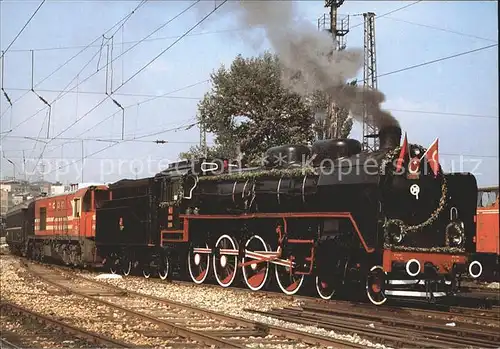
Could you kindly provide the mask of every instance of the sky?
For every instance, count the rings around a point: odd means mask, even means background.
[[[194,1],[150,0],[141,5],[122,26],[113,26],[136,8],[141,1],[47,0],[8,50],[4,58],[3,87],[13,104],[12,108],[3,95],[0,99],[1,178],[12,177],[15,168],[15,178],[40,179],[43,170],[45,180],[68,182],[112,182],[120,179],[151,176],[178,158],[178,154],[199,143],[200,133],[197,126],[189,127],[195,122],[197,104],[210,87],[210,74],[223,64],[227,67],[238,54],[248,57],[273,49],[265,39],[260,46],[250,42],[244,34],[253,31],[232,16],[230,3],[224,5],[185,37],[178,39],[222,1],[203,0],[182,14]],[[349,15],[351,31],[346,35],[347,47],[363,48],[363,12],[373,12],[377,15],[375,24],[377,65],[378,89],[387,96],[382,108],[389,110],[399,121],[410,142],[427,147],[439,137],[440,162],[446,171],[474,172],[480,186],[498,185],[498,46],[415,68],[405,68],[498,43],[497,1],[423,1],[386,15],[415,1],[346,1],[339,9],[340,16]],[[41,1],[21,0],[2,0],[0,4],[0,48],[6,49],[39,5]],[[295,1],[295,17],[309,20],[316,27],[317,18],[328,12],[323,1]],[[350,136],[361,141],[362,124],[356,123]],[[152,140],[166,140],[167,144],[155,144]],[[51,73],[73,57],[71,61],[53,74]],[[209,134],[209,145],[214,140]],[[361,68],[357,77],[363,77]]]

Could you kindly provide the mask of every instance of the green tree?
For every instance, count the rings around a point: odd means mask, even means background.
[[[216,135],[215,147],[208,150],[213,154],[217,154],[235,159],[241,150],[244,161],[256,162],[268,148],[279,145],[294,143],[306,143],[314,138],[312,128],[314,117],[310,107],[301,96],[283,87],[281,80],[281,67],[277,56],[268,52],[258,57],[244,58],[239,54],[234,60],[228,70],[223,66],[211,74],[212,88],[198,105],[199,113],[199,121],[203,123],[207,132],[212,132]],[[185,156],[200,154],[200,147],[193,147]]]
[[[349,114],[349,110],[339,107],[333,103],[328,95],[322,91],[316,90],[309,100],[310,108],[314,111],[315,115],[314,125],[313,128],[316,139],[341,138],[347,138],[352,130],[353,120]],[[356,86],[358,81],[354,80],[348,83],[350,86]]]

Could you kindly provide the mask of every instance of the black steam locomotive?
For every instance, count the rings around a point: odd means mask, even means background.
[[[318,295],[327,300],[340,290],[356,288],[364,291],[371,302],[378,305],[385,303],[387,282],[393,279],[425,280],[427,297],[431,289],[454,293],[457,278],[468,266],[467,254],[473,250],[477,188],[475,177],[467,173],[444,174],[440,166],[437,172],[430,171],[421,146],[400,147],[401,131],[400,127],[386,127],[379,132],[380,151],[364,153],[359,142],[352,139],[335,139],[318,141],[310,147],[303,145],[289,145],[268,149],[264,166],[243,169],[224,160],[188,160],[172,164],[165,170],[151,178],[119,181],[109,186],[112,198],[96,210],[96,250],[111,271],[127,274],[137,270],[147,277],[154,273],[164,279],[175,271],[200,285],[212,276],[223,288],[234,284],[241,278],[252,291],[265,288],[273,274],[280,289],[287,294],[295,294],[303,286],[306,275],[313,278]],[[424,159],[415,165],[414,159]]]

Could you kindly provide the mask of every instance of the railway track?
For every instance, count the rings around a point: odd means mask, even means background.
[[[490,326],[489,322],[496,322],[499,327],[500,318],[497,309],[488,310],[445,305],[440,305],[441,310],[433,310],[418,308],[387,306],[380,309],[369,304],[337,300],[326,301],[315,297],[297,296],[288,296],[267,291],[250,292],[254,294],[260,294],[268,298],[283,297],[295,299],[319,310],[340,308],[346,310],[334,319],[320,320],[326,314],[310,313],[305,317],[302,308],[300,312],[300,319],[297,315],[298,309],[277,310],[274,314],[270,312],[254,312],[266,316],[273,316],[277,319],[285,321],[290,320],[302,325],[315,325],[323,328],[346,333],[359,333],[377,342],[400,347],[416,347],[449,348],[451,344],[458,347],[463,346],[497,347],[496,342],[500,337],[494,332],[499,328],[483,331],[486,326]],[[375,319],[363,321],[359,319],[361,313],[365,314],[386,312],[385,322]],[[400,322],[393,322],[394,317],[410,319],[406,323],[414,326],[406,326],[405,330],[401,331],[400,327],[404,328]],[[174,284],[188,286],[192,286],[191,282],[177,281],[170,281]],[[231,288],[231,291],[246,293],[250,290],[238,288]],[[481,332],[479,340],[471,339],[476,330]],[[146,282],[166,284],[153,278]],[[207,284],[205,287],[221,289],[218,285]],[[430,326],[431,319],[443,323]],[[468,331],[462,331],[463,326],[469,326]],[[457,324],[461,327],[456,328],[448,326]],[[480,322],[481,326],[473,327]],[[419,319],[420,323],[414,320]]]
[[[5,349],[20,349],[20,347],[19,347],[14,344],[10,342],[6,339],[0,337],[0,348]]]
[[[354,332],[362,328],[366,335],[380,343],[393,345],[399,347],[411,348],[415,347],[424,348],[458,348],[462,347],[497,348],[500,340],[499,328],[487,328],[469,323],[463,323],[451,322],[428,317],[432,313],[418,310],[419,315],[406,309],[399,313],[390,308],[373,310],[344,305],[308,303],[298,309],[278,309],[265,312],[255,311],[260,314],[303,324],[309,324],[313,322],[318,326],[337,331]]]
[[[79,296],[126,314],[131,318],[141,319],[155,325],[157,330],[150,331],[149,336],[164,339],[166,345],[174,347],[204,347],[209,346],[229,348],[241,348],[259,346],[282,348],[286,346],[308,348],[306,347],[364,348],[365,346],[333,338],[247,320],[210,311],[160,298],[145,295],[141,293],[126,291],[117,287],[94,280],[87,279],[70,274],[54,267],[50,267],[32,263],[24,262],[24,266],[34,275],[41,280],[70,294]]]
[[[25,348],[48,347],[83,348],[92,348],[98,345],[104,348],[124,348],[131,347],[124,343],[75,327],[49,316],[42,315],[20,306],[3,300],[0,304],[2,323],[1,329],[3,338],[0,344],[2,348]]]

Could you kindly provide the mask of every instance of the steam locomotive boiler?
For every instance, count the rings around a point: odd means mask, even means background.
[[[380,151],[363,153],[359,141],[351,139],[318,140],[311,148],[303,145],[289,145],[268,149],[264,167],[231,169],[227,161],[186,162],[172,165],[154,177],[159,189],[157,218],[161,245],[170,250],[169,256],[183,263],[187,260],[187,272],[194,283],[202,284],[211,273],[222,287],[227,287],[235,283],[241,271],[244,283],[252,290],[263,289],[273,274],[280,289],[287,294],[295,294],[302,286],[306,275],[313,277],[319,297],[328,299],[349,285],[365,290],[368,298],[374,305],[386,302],[385,289],[389,279],[425,280],[453,292],[456,278],[467,266],[467,252],[471,250],[475,228],[475,198],[478,190],[474,176],[468,173],[444,174],[437,162],[431,163],[435,156],[418,145],[404,143],[401,147],[401,129],[395,125],[380,130]]]

